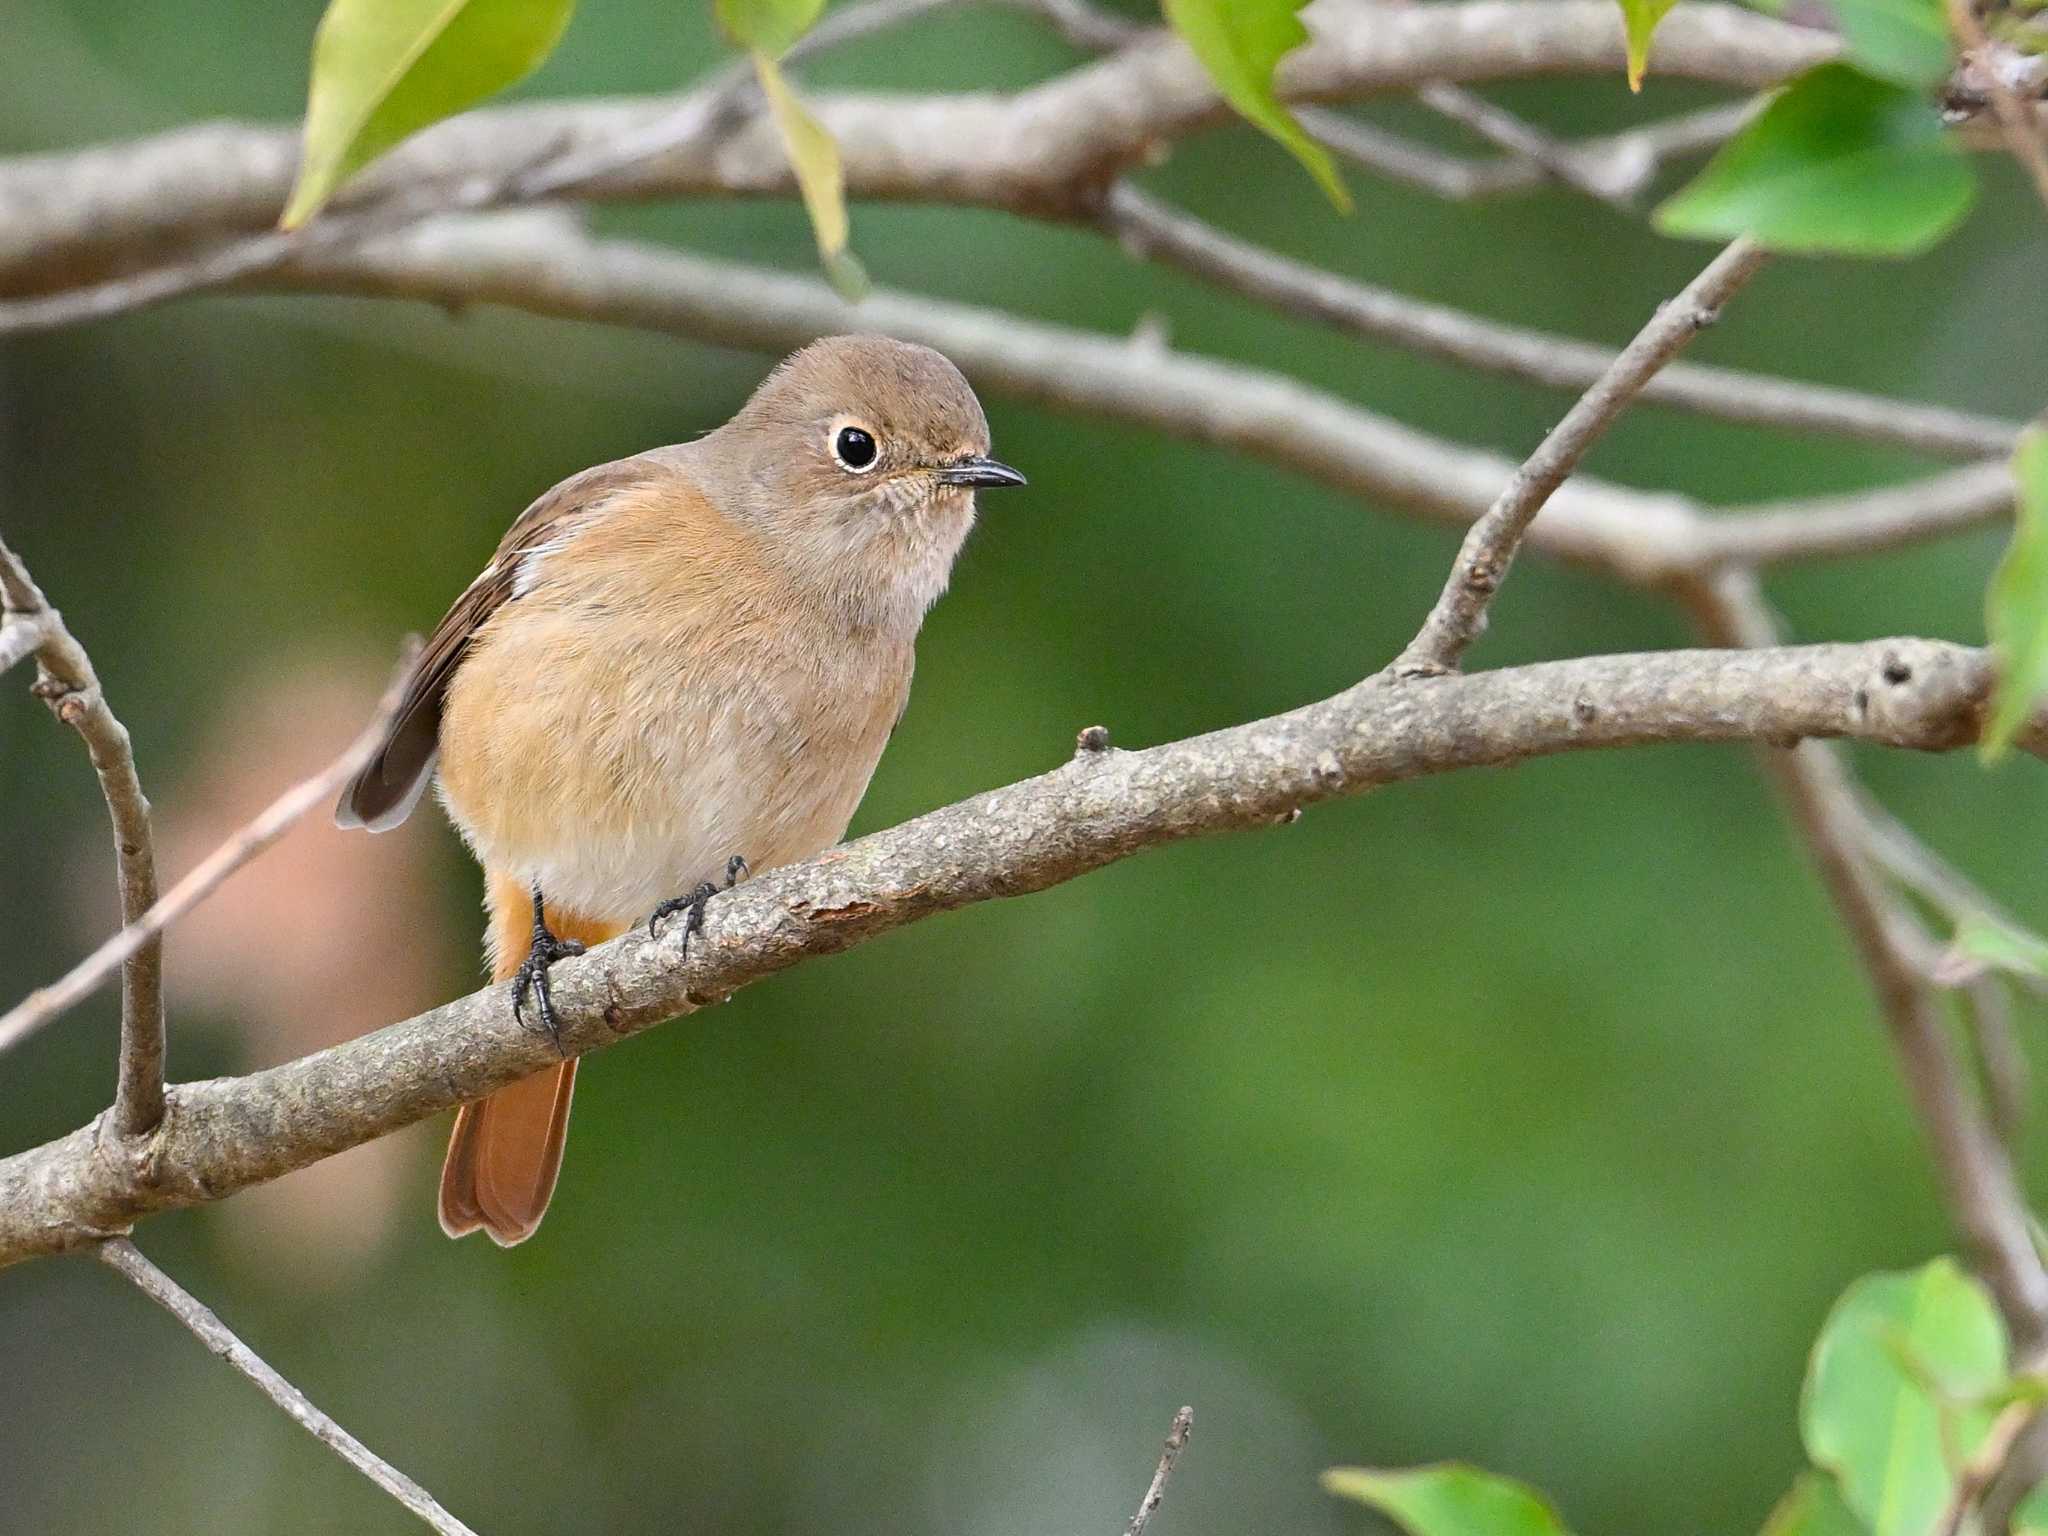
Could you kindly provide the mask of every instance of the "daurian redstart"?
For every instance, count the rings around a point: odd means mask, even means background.
[[[385,831],[408,816],[432,778],[453,821],[484,868],[493,978],[512,981],[515,1010],[553,1030],[549,964],[672,912],[694,926],[718,883],[819,852],[841,838],[908,698],[915,636],[973,522],[975,489],[1024,484],[1022,475],[991,458],[986,416],[962,375],[938,352],[877,336],[822,339],[781,363],[730,422],[701,438],[589,469],[547,491],[514,522],[488,565],[456,601],[421,652],[385,744],[341,799],[338,823]],[[536,1231],[559,1173],[577,1063],[572,1059],[459,1110],[439,1188],[440,1223],[451,1237],[481,1229],[506,1246]]]

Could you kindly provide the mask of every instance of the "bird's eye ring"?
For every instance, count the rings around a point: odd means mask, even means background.
[[[832,450],[835,458],[842,467],[854,473],[863,473],[874,467],[879,457],[879,450],[874,436],[863,428],[848,425],[837,428],[832,439]]]

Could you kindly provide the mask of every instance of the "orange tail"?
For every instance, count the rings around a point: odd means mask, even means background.
[[[498,1245],[509,1247],[533,1235],[547,1209],[561,1166],[578,1062],[571,1060],[511,1085],[459,1111],[444,1164],[439,1193],[439,1221],[445,1233],[455,1239],[482,1228]],[[488,881],[494,980],[509,981],[523,962],[530,940],[530,899],[517,882],[494,876]],[[595,945],[623,933],[624,925],[598,923],[549,907],[549,926],[557,936]]]
[[[556,1184],[562,1160],[578,1062],[569,1060],[550,1070],[518,1082],[459,1111],[443,1169],[439,1197],[440,1224],[449,1237],[458,1238],[481,1227],[499,1246],[512,1246],[531,1236],[539,1225]]]

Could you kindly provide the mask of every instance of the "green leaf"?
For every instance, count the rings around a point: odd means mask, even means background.
[[[1975,195],[1976,181],[1960,150],[1946,137],[1934,108],[1910,90],[1871,78],[1846,65],[1831,62],[1801,76],[1713,158],[1698,177],[1655,211],[1656,226],[1668,234],[1724,239],[1746,234],[1777,250],[1872,255],[1907,254],[1927,247],[1949,231],[1967,211]]]
[[[1463,1464],[1446,1463],[1401,1470],[1334,1468],[1323,1473],[1322,1485],[1330,1493],[1357,1500],[1386,1516],[1412,1536],[1566,1536],[1566,1530],[1552,1505],[1525,1485]]]
[[[742,47],[779,57],[812,26],[824,8],[825,0],[716,0],[716,16],[727,34]]]
[[[2033,980],[2048,979],[2048,939],[1980,913],[1970,913],[1959,924],[1949,952],[1968,964],[1961,968],[1965,978],[1981,974],[1984,967]]]
[[[1624,20],[1627,57],[1627,77],[1630,90],[1639,92],[1647,67],[1647,53],[1656,27],[1677,0],[1619,0]]]
[[[524,78],[552,52],[571,16],[575,0],[331,0],[315,35],[301,166],[281,223],[290,230],[316,213],[344,179],[416,131],[460,111]]]
[[[756,73],[780,134],[813,229],[820,258],[829,279],[846,300],[857,301],[869,285],[865,271],[848,249],[850,228],[845,199],[842,164],[836,142],[796,96],[775,61],[766,53],[757,51],[753,56]]]
[[[1772,1512],[1761,1532],[1761,1536],[1868,1536],[1867,1529],[1845,1503],[1835,1480],[1825,1474],[1808,1471],[1799,1475],[1793,1486]]]
[[[2023,433],[2012,461],[2017,489],[2014,532],[2011,541],[1992,578],[1986,598],[1987,634],[2001,658],[2001,670],[1979,752],[1987,763],[2003,755],[2048,689],[2048,431],[2036,426]]]
[[[1844,42],[1844,58],[1869,75],[1923,91],[1946,78],[1954,61],[1954,45],[1942,0],[1833,0],[1836,21]]]
[[[1162,0],[1165,16],[1197,56],[1226,101],[1246,119],[1287,148],[1309,172],[1340,211],[1350,212],[1351,199],[1326,151],[1312,140],[1276,96],[1272,78],[1281,57],[1306,40],[1308,33],[1295,14],[1306,0]]]
[[[1987,1402],[2005,1384],[2007,1343],[2000,1317],[1981,1286],[1945,1257],[1914,1271],[1868,1276],[1852,1284],[1832,1309],[1813,1352],[1801,1400],[1801,1433],[1812,1462],[1838,1476],[1844,1501],[1879,1536],[1923,1536],[1951,1498],[1955,1479],[1951,1459],[1968,1457],[1980,1445],[1994,1411]]]

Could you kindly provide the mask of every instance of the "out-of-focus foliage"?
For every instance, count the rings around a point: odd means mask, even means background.
[[[492,1536],[558,1532],[988,1536],[1118,1529],[1138,1502],[1174,1408],[1193,1401],[1199,1423],[1150,1536],[1337,1536],[1371,1519],[1316,1486],[1323,1467],[1469,1460],[1546,1490],[1583,1536],[1755,1531],[1804,1461],[1790,1404],[1827,1307],[1856,1275],[1913,1264],[1951,1239],[1862,978],[1748,755],[1704,747],[1590,755],[1404,786],[1313,813],[1289,829],[1162,851],[1035,897],[958,912],[774,980],[590,1062],[557,1203],[536,1239],[511,1253],[443,1240],[432,1219],[440,1125],[209,1209],[149,1221],[137,1241],[349,1426]],[[431,624],[530,498],[567,473],[725,420],[773,358],[499,313],[273,297],[204,301],[0,346],[0,522],[92,650],[175,839],[167,874],[354,731],[404,632]],[[855,825],[868,830],[1058,762],[1094,722],[1131,747],[1245,719],[1339,689],[1397,652],[1440,587],[1456,538],[1276,469],[988,393],[997,451],[1033,481],[989,509],[922,641],[915,694]],[[102,1266],[66,1260],[0,1272],[5,1524],[49,1536],[152,1530],[400,1536],[415,1527]],[[313,827],[221,894],[220,918],[169,942],[174,1072],[183,1079],[258,1067],[463,991],[477,982],[477,875],[431,807],[382,839]],[[1343,221],[1252,132],[1225,127],[1177,149],[1145,184],[1254,239],[1426,298],[1617,344],[1699,268],[1702,251],[1564,192],[1460,206],[1360,178],[1367,215]],[[1132,260],[1096,237],[991,213],[863,204],[860,247],[880,282],[1121,334],[1156,316],[1181,348],[1274,369],[1454,440],[1523,452],[1565,407],[1561,397],[1324,334]],[[1984,206],[1936,254],[1896,264],[1776,263],[1697,345],[1697,357],[2022,416],[2048,395],[2040,210],[2010,166],[1986,164]],[[294,120],[318,8],[13,0],[0,139],[10,153],[69,147],[226,116]],[[0,989],[10,998],[58,973],[113,919],[104,814],[78,750],[12,673],[0,686]],[[1589,472],[1716,501],[1854,490],[1936,467],[1899,452],[1739,429],[1643,406],[1599,446]],[[1933,547],[1773,573],[1767,589],[1798,639],[1982,634],[1983,592],[2003,539],[1990,529]],[[2048,911],[2040,773],[1869,751],[1857,763],[1890,805],[2035,925]],[[1079,60],[1027,17],[993,6],[942,12],[804,68],[813,90],[1015,89]],[[1519,561],[1473,666],[1691,641],[1670,604],[1537,556]],[[520,96],[669,91],[720,53],[708,4],[615,0],[589,8]],[[83,1124],[110,1095],[115,1008],[104,997],[0,1062],[0,1132],[11,1149]],[[813,235],[793,202],[601,210],[599,227],[804,271]],[[1489,88],[1552,131],[1591,134],[1714,98],[1653,74],[1635,99],[1619,75]],[[1378,126],[1485,153],[1409,103],[1358,108]]]
[[[1873,77],[1847,64],[1831,63],[1812,70],[1781,92],[1758,118],[1720,150],[1701,175],[1658,209],[1657,223],[1666,233],[1717,238],[1749,235],[1780,251],[1868,255],[1906,255],[1926,248],[1951,231],[1972,205],[1976,192],[1975,174],[1929,102],[1912,89]]]
[[[1958,1470],[1980,1447],[2007,1382],[2007,1338],[1999,1317],[1982,1286],[1945,1258],[1912,1272],[1867,1276],[1850,1287],[1832,1310],[1815,1346],[1801,1403],[1801,1434],[1812,1461],[1836,1478],[1846,1504],[1878,1536],[1928,1536],[1953,1499]]]
[[[1402,1470],[1334,1468],[1323,1475],[1323,1486],[1334,1494],[1353,1499],[1386,1516],[1410,1536],[1568,1536],[1555,1510],[1539,1495],[1524,1485],[1459,1464],[1441,1464]]]

